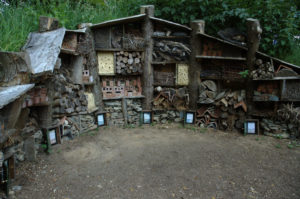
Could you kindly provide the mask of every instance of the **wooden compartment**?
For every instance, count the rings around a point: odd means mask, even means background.
[[[154,65],[153,70],[154,68],[154,85],[157,86],[175,86],[175,75],[176,65],[174,64],[167,64],[163,65],[161,64],[157,64],[159,65]]]

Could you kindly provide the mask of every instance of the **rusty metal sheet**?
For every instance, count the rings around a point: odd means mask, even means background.
[[[1,109],[6,105],[14,101],[20,97],[20,96],[24,94],[29,90],[34,87],[34,84],[28,84],[24,85],[20,85],[7,87],[0,87],[0,109]]]

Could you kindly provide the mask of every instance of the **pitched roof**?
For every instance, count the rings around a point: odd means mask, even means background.
[[[115,25],[123,23],[126,23],[140,21],[144,20],[144,19],[146,15],[147,14],[138,14],[140,15],[136,15],[122,18],[110,20],[102,22],[101,23],[95,24],[90,27],[93,29],[103,27]]]
[[[241,46],[224,40],[213,36],[201,33],[198,33],[198,35],[203,36],[207,38],[208,38],[221,42],[225,44],[230,45],[234,47],[241,48],[239,49],[243,50],[247,51],[248,49],[247,47]],[[268,58],[273,60],[274,61],[287,66],[295,68],[300,69],[300,66],[298,66],[294,64],[286,62],[277,58],[275,58],[264,53],[257,51],[256,54],[260,55],[260,56]]]
[[[156,22],[162,23],[167,25],[176,26],[178,28],[180,28],[190,31],[193,30],[187,26],[181,24],[166,20],[159,18],[154,17],[150,17],[150,19]]]

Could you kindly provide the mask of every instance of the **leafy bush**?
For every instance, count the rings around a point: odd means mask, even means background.
[[[262,1],[242,0],[175,0],[171,1],[167,0],[137,0],[135,1],[129,0],[129,3],[131,14],[138,12],[139,5],[144,4],[154,4],[156,7],[156,16],[184,24],[186,24],[195,19],[204,19],[206,22],[206,32],[209,34],[216,35],[219,30],[228,27],[234,27],[238,28],[242,31],[246,32],[246,19],[250,17],[259,19],[261,25],[263,30],[260,48],[260,50],[273,56],[276,56],[295,63],[300,63],[297,59],[299,46],[294,44],[293,35],[300,35],[299,29],[300,25],[300,14],[299,9],[300,3],[296,4],[296,1],[290,0],[266,0]]]
[[[77,24],[85,22],[98,23],[110,19],[132,15],[139,13],[140,5],[151,4],[155,5],[155,12],[156,16],[169,20],[188,25],[190,21],[197,19],[204,19],[206,22],[206,33],[216,35],[219,30],[228,27],[234,27],[238,28],[242,31],[246,31],[246,26],[245,22],[248,17],[259,19],[263,30],[260,50],[273,56],[276,56],[295,63],[299,63],[297,57],[299,54],[299,45],[294,44],[293,35],[300,35],[299,31],[300,21],[299,2],[292,0],[266,0],[262,1],[242,0],[142,0],[45,0],[12,0],[9,6],[0,3],[0,50],[18,50],[24,43],[29,32],[38,30],[38,19],[40,15],[55,17],[59,19],[62,25],[70,29],[74,29]]]
[[[97,1],[97,3],[92,3],[82,0],[78,1],[64,0],[29,0],[25,1],[12,1],[9,6],[0,3],[0,50],[5,51],[18,51],[25,42],[29,32],[38,31],[39,16],[44,16],[55,17],[60,20],[61,25],[69,29],[75,29],[77,24],[85,22],[98,23],[107,20],[127,16],[128,14],[127,7],[121,7],[118,0],[102,1]]]

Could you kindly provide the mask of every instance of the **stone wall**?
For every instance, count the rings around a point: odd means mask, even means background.
[[[139,99],[127,99],[125,100],[126,106],[125,111],[127,111],[127,117],[125,120],[122,105],[122,100],[118,99],[120,100],[108,100],[104,101],[105,111],[107,112],[107,116],[108,126],[122,126],[126,124],[126,120],[129,124],[138,125],[140,121],[140,113],[142,110],[142,101]]]
[[[140,121],[140,116],[142,109],[142,100],[138,99],[132,100],[134,99],[127,99],[127,106],[128,120],[128,124],[139,125]]]
[[[154,114],[153,118],[153,122],[158,123],[164,124],[168,122],[180,122],[182,121],[181,117],[182,119],[181,115],[183,116],[184,115],[179,113],[181,112],[179,111],[174,111],[168,110],[170,111],[155,111]]]

